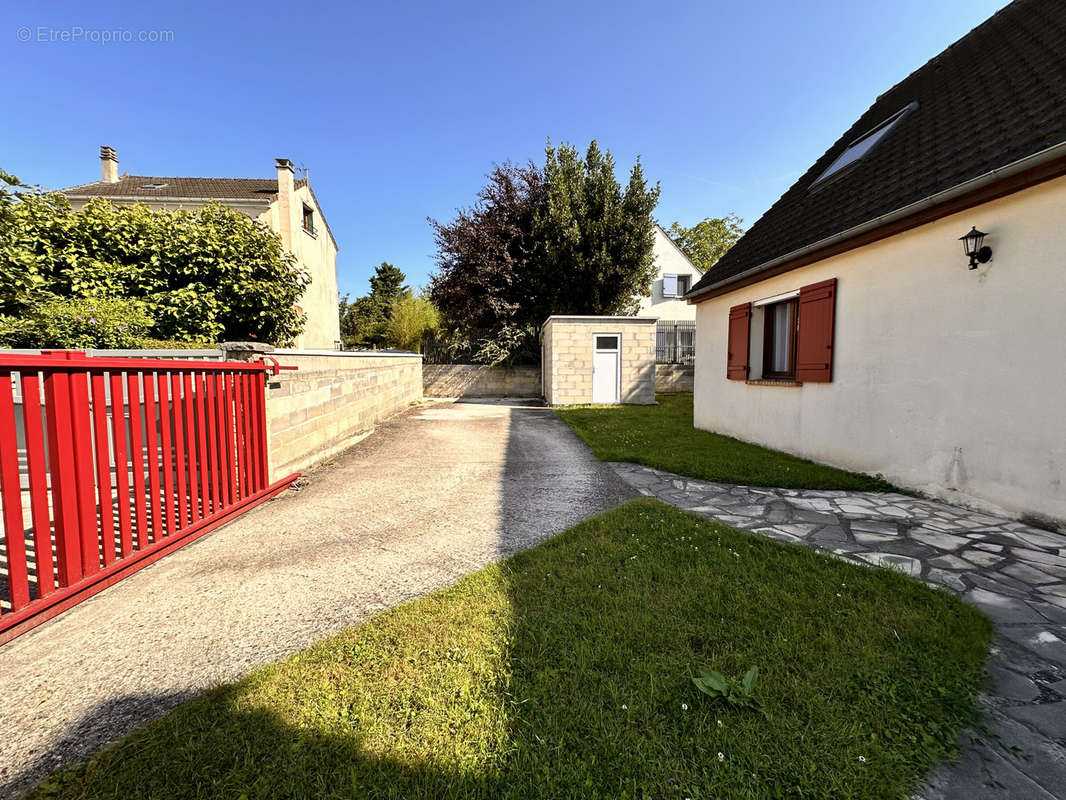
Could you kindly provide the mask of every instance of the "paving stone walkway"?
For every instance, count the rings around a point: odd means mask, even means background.
[[[998,634],[989,665],[992,684],[980,701],[987,714],[980,730],[964,732],[959,761],[936,768],[918,795],[926,800],[1002,798],[1066,798],[1066,536],[1037,529],[1019,522],[937,502],[894,493],[800,490],[737,486],[696,480],[633,464],[614,463],[615,472],[639,492],[734,527],[823,550],[859,564],[892,567],[930,583],[948,587],[982,609],[997,624]]]

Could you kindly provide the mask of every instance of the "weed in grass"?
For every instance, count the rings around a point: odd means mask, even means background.
[[[762,701],[754,693],[756,683],[759,673],[758,666],[752,666],[740,680],[730,680],[717,671],[704,667],[699,670],[699,676],[692,678],[693,682],[700,691],[714,699],[721,699],[736,707],[754,709],[766,714]]]

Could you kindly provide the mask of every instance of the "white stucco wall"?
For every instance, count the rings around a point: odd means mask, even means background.
[[[883,475],[891,481],[951,500],[994,505],[1015,514],[1035,513],[1066,521],[1066,273],[1066,178],[1060,178],[697,305],[695,425],[841,467]],[[732,305],[769,297],[832,277],[838,278],[833,382],[792,387],[752,385],[726,379],[728,311]],[[969,272],[958,238],[974,225],[989,234],[985,242],[994,250],[991,262]]]
[[[338,303],[338,285],[336,263],[337,249],[326,227],[321,210],[315,202],[308,186],[295,189],[290,209],[291,249],[300,263],[310,273],[311,281],[298,304],[306,316],[305,329],[295,342],[296,347],[306,349],[333,349],[340,338]],[[275,201],[259,219],[277,232],[281,233],[280,204]],[[314,209],[316,234],[312,235],[302,228],[302,211],[304,203]]]
[[[657,272],[651,287],[651,297],[640,297],[638,316],[653,316],[663,320],[694,320],[696,315],[696,307],[679,298],[663,297],[663,274],[690,275],[690,287],[698,281],[701,274],[659,227],[655,226],[654,230],[655,236],[653,251]]]

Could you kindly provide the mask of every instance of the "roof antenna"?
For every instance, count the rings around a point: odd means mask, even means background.
[[[296,168],[301,180],[309,181],[309,168],[305,166],[301,165]]]

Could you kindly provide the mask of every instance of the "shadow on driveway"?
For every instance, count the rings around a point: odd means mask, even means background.
[[[365,619],[377,611],[436,590],[493,561],[533,545],[634,495],[606,464],[600,463],[551,410],[531,401],[426,402],[385,423],[367,439],[312,471],[304,489],[288,492],[1,648],[0,673],[5,677],[0,722],[0,785],[5,795],[21,791],[63,763],[82,758],[208,688],[237,679],[256,666],[274,660]],[[297,734],[258,716],[240,722],[288,741]],[[319,742],[335,758],[351,758],[350,744]],[[405,769],[406,780],[423,780]]]

